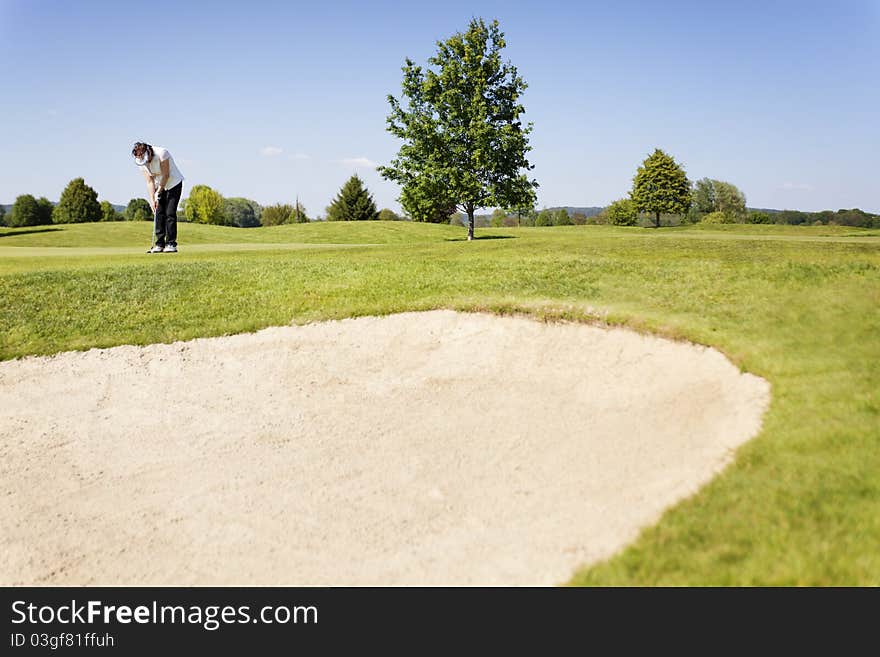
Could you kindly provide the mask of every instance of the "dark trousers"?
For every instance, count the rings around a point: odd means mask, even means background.
[[[163,190],[159,195],[155,224],[156,244],[161,247],[168,245],[177,246],[177,208],[180,200],[182,189],[182,182],[172,188]]]

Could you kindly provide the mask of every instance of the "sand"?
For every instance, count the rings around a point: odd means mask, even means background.
[[[770,397],[767,381],[741,372],[716,350],[615,329],[447,311],[431,311],[272,328],[249,334],[139,347],[127,346],[0,362],[0,584],[201,585],[257,584],[294,585],[550,585],[565,582],[578,567],[612,555],[658,519],[664,510],[697,490],[730,462],[734,449],[757,434]]]

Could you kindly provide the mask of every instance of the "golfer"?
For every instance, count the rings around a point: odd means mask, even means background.
[[[177,208],[181,197],[183,178],[169,151],[165,148],[136,141],[132,150],[135,162],[141,169],[146,180],[150,204],[154,214],[155,243],[147,253],[177,253]]]

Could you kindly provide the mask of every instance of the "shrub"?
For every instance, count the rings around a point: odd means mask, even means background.
[[[400,221],[404,219],[391,210],[387,208],[385,208],[380,211],[378,216],[378,220],[383,221]]]
[[[623,198],[612,202],[604,211],[604,217],[609,224],[621,226],[635,226],[638,222],[638,212],[635,203],[630,199]]]
[[[267,226],[274,226],[287,223],[289,218],[296,208],[289,204],[276,204],[264,207],[262,213],[262,225]]]
[[[772,219],[769,213],[761,211],[754,211],[749,213],[748,218],[748,222],[752,224],[772,224]]]
[[[735,223],[732,219],[720,211],[715,211],[704,216],[699,223],[704,224],[724,224]]]

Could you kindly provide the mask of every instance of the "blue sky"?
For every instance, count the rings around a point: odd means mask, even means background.
[[[397,209],[398,188],[376,175],[372,163],[388,163],[400,145],[385,129],[388,93],[399,95],[402,63],[407,56],[422,64],[434,52],[435,42],[465,28],[472,15],[499,19],[508,41],[507,54],[530,86],[522,100],[533,126],[531,157],[539,184],[539,205],[603,205],[626,194],[637,165],[657,146],[683,163],[691,180],[710,177],[733,182],[745,192],[750,206],[815,210],[857,207],[880,212],[880,126],[880,0],[721,2],[413,2],[164,2],[0,0],[0,63],[3,97],[0,107],[0,202],[10,203],[23,192],[56,200],[68,180],[81,175],[105,198],[120,204],[145,193],[142,179],[130,160],[131,143],[139,139],[170,148],[188,184],[209,184],[228,196],[246,196],[262,203],[291,202],[297,194],[311,215],[321,213],[351,172],[362,175],[379,205]]]

